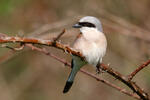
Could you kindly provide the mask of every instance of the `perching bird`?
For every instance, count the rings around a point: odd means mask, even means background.
[[[81,18],[77,24],[73,25],[74,28],[79,28],[80,30],[80,34],[74,43],[73,46],[74,49],[82,53],[85,58],[85,61],[80,58],[76,56],[72,56],[72,61],[71,65],[72,69],[68,79],[64,88],[63,93],[67,93],[71,87],[73,83],[75,77],[77,73],[80,69],[83,66],[88,63],[89,64],[93,65],[93,66],[97,67],[98,72],[99,71],[99,67],[101,62],[102,62],[102,58],[105,54],[107,45],[107,41],[102,29],[101,22],[95,17],[91,16],[88,16]]]

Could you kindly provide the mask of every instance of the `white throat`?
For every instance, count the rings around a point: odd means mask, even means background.
[[[101,32],[96,28],[83,27],[81,28],[80,29],[81,33],[82,32],[84,38],[91,41],[93,40],[97,40],[100,36],[101,35],[103,35],[103,33]]]

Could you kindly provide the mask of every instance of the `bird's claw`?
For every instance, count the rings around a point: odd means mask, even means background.
[[[98,68],[96,68],[96,74],[100,74],[100,69]]]
[[[100,68],[96,68],[96,74],[100,74],[106,72],[101,69]]]

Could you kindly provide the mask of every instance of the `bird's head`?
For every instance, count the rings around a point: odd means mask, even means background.
[[[102,29],[101,22],[95,17],[91,16],[87,16],[82,18],[78,21],[80,22],[77,22],[74,26],[73,24],[73,28],[80,28],[81,31],[83,28],[94,28],[100,31],[100,32],[104,31]]]

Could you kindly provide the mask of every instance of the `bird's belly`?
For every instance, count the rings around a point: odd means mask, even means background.
[[[101,62],[103,55],[104,57],[105,52],[104,48],[99,46],[94,43],[90,43],[87,45],[88,44],[84,45],[86,44],[80,44],[80,48],[81,46],[82,48],[81,47],[80,50],[85,57],[87,62],[90,64],[94,65],[95,67],[100,60]]]

